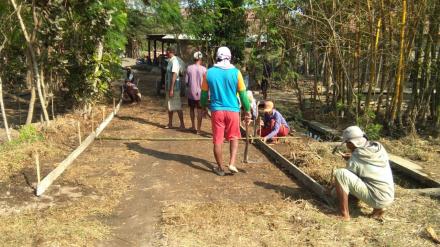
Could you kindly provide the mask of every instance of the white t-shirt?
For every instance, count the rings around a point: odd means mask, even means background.
[[[174,90],[180,90],[180,85],[178,85],[179,77],[180,65],[177,57],[175,56],[173,56],[173,57],[169,59],[167,68],[165,81],[166,83],[166,88],[168,91],[171,84],[172,77],[172,73],[176,73],[177,77],[175,85]]]

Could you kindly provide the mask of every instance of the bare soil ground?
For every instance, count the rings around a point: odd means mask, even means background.
[[[241,172],[233,176],[217,177],[211,170],[214,160],[211,141],[179,141],[169,142],[96,140],[54,184],[46,194],[39,198],[34,197],[32,186],[35,181],[35,170],[30,158],[3,183],[0,188],[2,211],[0,215],[0,245],[13,246],[278,246],[434,246],[424,229],[431,225],[438,233],[440,229],[440,208],[438,200],[419,196],[397,186],[397,203],[390,210],[384,223],[365,217],[369,210],[363,205],[351,205],[352,222],[341,222],[330,209],[297,184],[251,145],[249,158],[257,163],[251,164],[236,163]],[[156,74],[140,72],[141,80],[140,87],[144,97],[142,103],[136,106],[124,105],[118,115],[104,132],[103,136],[125,138],[160,137],[195,137],[195,134],[185,131],[162,129],[167,121],[162,98],[153,95],[154,82],[157,78]],[[275,147],[325,185],[335,160],[331,158],[327,147],[301,140],[290,144],[280,144]],[[55,133],[59,138],[46,138],[42,145],[52,150],[48,143],[61,150],[45,157],[42,163],[44,174],[53,168],[56,161],[62,160],[69,149],[75,146],[76,138],[74,133],[62,146],[60,131]],[[204,119],[205,136],[209,136],[209,121]],[[243,144],[241,142],[238,161],[242,160]],[[185,105],[186,124],[189,128],[188,109]],[[223,151],[227,158],[227,145]]]

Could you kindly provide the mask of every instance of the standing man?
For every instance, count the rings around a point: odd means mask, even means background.
[[[221,47],[217,50],[216,59],[216,64],[208,70],[202,84],[201,103],[204,113],[206,113],[206,107],[208,103],[208,90],[210,94],[210,109],[212,113],[211,119],[214,147],[213,151],[218,167],[213,170],[218,176],[225,176],[223,165],[222,152],[222,146],[225,136],[230,144],[230,158],[228,168],[232,173],[239,172],[235,166],[235,161],[238,148],[238,140],[241,136],[239,125],[239,113],[240,109],[238,100],[236,95],[238,94],[245,110],[246,124],[248,124],[251,118],[249,102],[246,93],[246,89],[241,72],[231,64],[231,53],[228,47]]]
[[[180,130],[185,128],[183,117],[182,106],[180,95],[180,79],[179,77],[180,67],[178,58],[175,55],[175,49],[172,47],[168,47],[166,53],[169,60],[166,71],[165,82],[166,101],[167,105],[168,115],[169,122],[166,128],[172,128],[173,117],[173,113],[176,111],[179,117],[180,123]]]
[[[380,143],[367,140],[362,130],[357,126],[351,126],[344,130],[342,139],[350,153],[340,153],[343,158],[347,160],[347,164],[346,168],[336,169],[333,174],[335,178],[335,184],[336,192],[339,203],[339,208],[344,220],[350,220],[348,201],[348,195],[351,194],[374,209],[370,216],[374,218],[381,218],[385,212],[385,208],[390,206],[394,200],[394,186],[393,177],[389,162],[388,155],[384,147]]]
[[[202,53],[199,51],[194,53],[194,58],[195,64],[188,66],[186,73],[186,82],[189,88],[188,93],[188,104],[190,108],[190,115],[192,127],[191,128],[192,131],[196,131],[197,134],[199,134],[201,130],[202,116],[200,104],[201,88],[203,77],[206,73],[207,69],[202,64]],[[197,109],[197,130],[195,127],[195,109]]]
[[[287,136],[289,132],[289,127],[286,121],[279,111],[274,109],[274,105],[272,101],[266,101],[264,108],[264,116],[263,125],[261,129],[261,136],[263,137],[263,141],[266,142],[269,140],[275,139],[276,137],[280,137]]]

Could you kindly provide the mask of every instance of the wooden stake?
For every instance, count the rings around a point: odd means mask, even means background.
[[[102,121],[104,121],[105,117],[105,108],[107,107],[104,106],[101,108],[102,112]]]
[[[54,109],[54,98],[53,100],[54,97],[52,93],[51,94],[51,106],[52,116],[52,120],[55,120]]]
[[[37,176],[37,180],[38,184],[39,184],[41,180],[40,167],[39,156],[38,151],[35,151],[35,160],[36,164]]]
[[[91,126],[92,132],[91,130],[92,134],[95,130],[94,129],[94,118],[93,109],[92,107],[91,114]]]
[[[261,117],[258,118],[259,133],[259,137],[261,138],[261,136],[262,126],[260,125],[261,119]]]
[[[116,114],[116,105],[115,98],[113,98],[113,113]]]
[[[80,146],[82,142],[81,133],[81,128],[80,130],[81,125],[79,121],[78,120],[77,124],[78,136],[79,144]]]

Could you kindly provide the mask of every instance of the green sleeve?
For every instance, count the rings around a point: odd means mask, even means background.
[[[241,90],[243,91],[239,91],[239,95],[241,102],[241,103],[244,108],[246,112],[250,112],[250,105],[249,100],[247,96],[246,90]]]
[[[202,89],[201,93],[201,97],[200,102],[201,107],[205,108],[206,106],[207,108],[208,102],[208,93],[207,91],[203,91]]]

